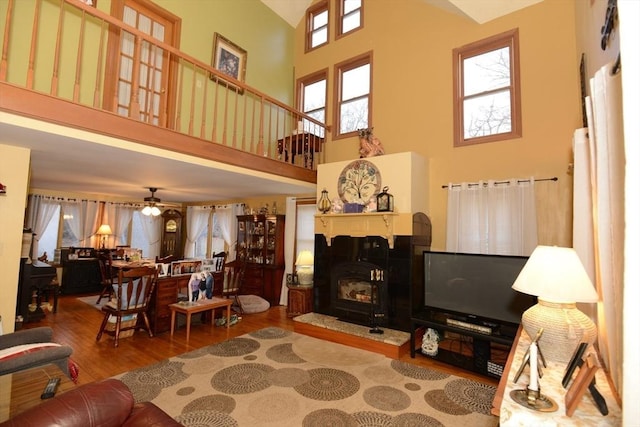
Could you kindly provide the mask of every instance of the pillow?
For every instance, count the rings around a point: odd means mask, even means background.
[[[32,344],[25,344],[7,348],[0,350],[0,361],[3,361],[38,351],[46,348],[55,347],[60,347],[60,344],[54,343],[36,343]]]
[[[247,314],[258,313],[263,312],[269,309],[270,303],[266,300],[259,296],[255,295],[238,295],[237,297],[240,303],[243,312]]]

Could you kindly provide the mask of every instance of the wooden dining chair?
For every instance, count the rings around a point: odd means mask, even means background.
[[[222,296],[228,298],[233,298],[233,304],[240,313],[243,313],[242,305],[240,300],[238,297],[241,291],[244,278],[245,268],[245,263],[236,260],[225,265],[224,270]]]
[[[223,251],[212,255],[213,264],[210,273],[213,279],[213,296],[223,296],[224,271],[227,255],[227,253]]]
[[[150,337],[153,337],[147,312],[152,294],[157,283],[158,273],[157,267],[141,267],[119,270],[118,281],[114,292],[116,298],[102,307],[104,315],[96,340],[99,341],[104,333],[114,336],[114,346],[118,347],[120,334],[124,331],[143,329],[147,331]],[[115,326],[111,328],[107,327],[109,323],[113,323],[115,319]]]
[[[110,254],[100,254],[98,257],[99,268],[100,270],[102,290],[97,299],[96,304],[99,304],[102,298],[106,298],[110,301],[113,294],[114,289],[113,285],[117,284],[117,277],[114,277],[113,272],[112,259]]]

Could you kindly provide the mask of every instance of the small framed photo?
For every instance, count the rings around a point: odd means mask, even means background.
[[[243,49],[223,36],[218,33],[214,33],[213,54],[212,66],[217,70],[239,81],[244,82],[246,69],[247,57],[247,52]],[[215,76],[211,74],[210,78],[215,81],[221,84],[228,84]],[[245,89],[233,85],[229,83],[238,93],[242,94]]]

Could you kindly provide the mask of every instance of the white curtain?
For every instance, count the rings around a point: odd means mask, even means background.
[[[195,245],[196,241],[208,225],[209,215],[211,211],[209,207],[201,206],[187,206],[187,236],[185,246],[185,258],[195,257]]]
[[[592,215],[592,239],[579,238],[574,240],[574,245],[587,269],[593,264],[592,271],[588,271],[595,279],[595,284],[602,301],[598,306],[598,349],[617,389],[622,390],[622,334],[624,247],[624,185],[625,167],[622,113],[621,75],[612,73],[613,62],[601,68],[590,81],[591,95],[586,101],[588,124],[588,136],[583,144],[588,146],[586,154],[577,149],[574,161],[577,167],[583,168],[588,177],[574,180],[574,193],[582,198],[583,203],[582,210],[574,211],[574,235],[588,232],[581,224],[577,217]],[[578,164],[587,161],[588,165]]]
[[[80,205],[80,201],[69,200],[61,203],[62,208],[60,213],[64,216],[64,220],[68,225],[76,240],[75,239],[74,245],[79,245],[81,241],[82,232],[81,225],[82,224],[80,212],[81,212]]]
[[[161,225],[162,223],[160,216],[149,216],[140,214],[139,215],[144,235],[148,243],[149,253],[145,256],[148,258],[155,258],[160,252]]]
[[[453,252],[479,253],[507,255],[531,255],[537,244],[537,226],[535,202],[534,178],[524,180],[512,179],[502,182],[493,181],[473,183],[463,183],[459,185],[449,184],[448,189],[446,251]]]
[[[288,303],[288,289],[286,285],[286,276],[293,273],[294,255],[294,249],[296,237],[296,199],[293,197],[287,197],[286,201],[285,224],[285,237],[284,246],[285,268],[281,289],[280,305],[286,306]]]
[[[39,251],[38,247],[40,239],[60,205],[60,202],[50,197],[35,195],[30,195],[28,204],[29,208],[27,216],[26,226],[31,229],[34,234],[33,238],[31,258],[35,260],[38,256]]]
[[[244,204],[234,204],[230,205],[216,206],[215,214],[222,234],[222,237],[227,245],[228,249],[227,262],[234,261],[236,258],[237,230],[237,215],[240,215],[244,213]]]

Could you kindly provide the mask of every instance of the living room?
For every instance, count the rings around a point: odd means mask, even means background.
[[[587,76],[608,61],[599,47],[599,31],[606,8],[606,2],[555,2],[545,1],[481,25],[462,17],[445,12],[419,0],[401,2],[390,12],[385,2],[366,2],[366,24],[363,29],[308,54],[304,54],[304,21],[296,27],[292,64],[297,78],[328,67],[330,72],[334,64],[370,50],[374,52],[374,78],[372,87],[375,94],[372,125],[388,153],[417,152],[428,160],[428,212],[433,224],[433,248],[445,248],[446,192],[440,188],[444,184],[493,179],[558,176],[558,183],[541,184],[539,191],[539,244],[572,246],[572,185],[567,170],[572,163],[571,142],[573,131],[581,125],[579,67],[580,53],[587,52]],[[514,140],[457,148],[452,144],[451,49],[515,27],[520,28],[523,108],[523,137]],[[182,48],[206,62],[210,56],[213,26],[249,51],[247,82],[266,88],[265,75],[250,67],[254,52],[264,50],[264,36],[252,37],[242,35],[246,27],[232,22],[225,24],[215,13],[207,14],[197,8],[185,6],[184,10],[170,2],[157,2],[184,19]],[[7,207],[10,201],[21,205],[28,191],[20,192],[29,159],[2,146],[2,169],[11,172],[11,177],[1,177],[8,190],[2,203],[9,229],[21,230],[24,210]],[[18,271],[11,253],[19,254],[19,235],[17,230],[3,245],[2,269],[8,273],[2,281],[2,288],[13,291]],[[326,148],[327,162],[357,158],[357,137],[331,141]],[[2,309],[3,319],[12,319],[10,297]],[[196,28],[212,28],[202,37],[193,34]],[[97,7],[108,12],[108,2],[100,0]],[[206,24],[195,17],[199,14],[206,17]],[[625,316],[632,316],[632,310],[625,310]],[[629,380],[638,374],[629,372]],[[625,393],[639,387],[625,388]]]

